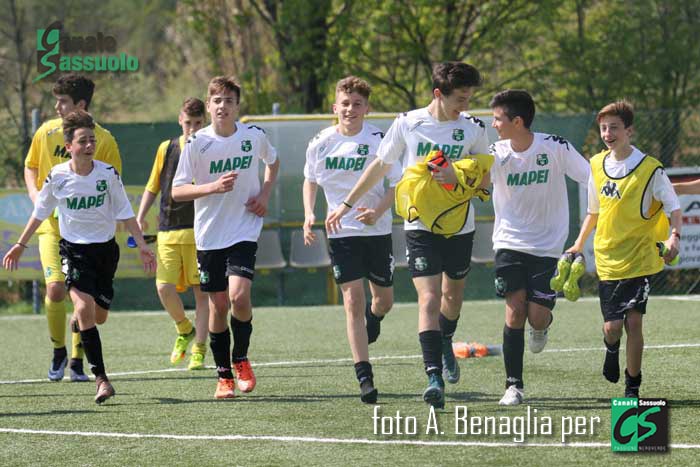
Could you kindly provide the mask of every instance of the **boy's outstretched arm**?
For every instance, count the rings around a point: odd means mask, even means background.
[[[700,194],[700,179],[689,182],[684,182],[674,183],[673,186],[674,189],[678,195],[693,194]]]
[[[141,260],[144,265],[144,271],[148,273],[153,273],[156,269],[156,260],[155,255],[151,249],[147,245],[143,237],[141,229],[140,229],[135,217],[131,217],[122,221],[134,239],[139,249]]]
[[[26,248],[31,237],[41,224],[43,221],[31,216],[18,240],[9,250],[3,259],[3,266],[9,271],[17,269],[19,263],[19,259]]]
[[[356,201],[370,189],[382,180],[390,170],[391,164],[384,163],[381,159],[377,158],[369,165],[356,184],[350,192],[342,204],[333,211],[328,213],[326,220],[326,228],[329,233],[336,233],[340,228],[340,220],[350,209],[348,205],[352,206]]]
[[[381,216],[393,205],[395,196],[395,187],[390,187],[386,190],[385,194],[376,207],[371,208],[369,207],[357,207],[357,210],[361,213],[355,219],[367,225],[374,225]]]
[[[573,246],[566,250],[566,253],[582,253],[587,239],[592,231],[596,227],[598,218],[598,214],[594,214],[588,213],[583,222],[578,236]]]

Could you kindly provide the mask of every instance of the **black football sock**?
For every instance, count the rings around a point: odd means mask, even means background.
[[[374,385],[371,363],[365,361],[355,363],[355,368],[356,376],[360,384],[360,388],[361,392],[360,397],[363,403],[374,404],[377,400],[378,392]]]
[[[371,303],[367,303],[365,313],[366,323],[366,327],[368,338],[368,344],[375,342],[378,338],[380,334],[381,328],[381,322],[385,316],[380,317],[371,312]]]
[[[440,312],[439,319],[439,323],[442,337],[451,340],[455,333],[459,319],[459,315],[456,320],[451,320],[446,317]]]
[[[425,369],[425,373],[429,375],[435,373],[441,375],[443,370],[442,365],[441,331],[434,330],[429,331],[424,331],[419,333],[419,339],[422,351]]]
[[[231,340],[229,329],[227,328],[224,332],[216,333],[210,332],[210,346],[215,363],[217,367],[217,373],[220,378],[233,379],[230,356]]]
[[[361,383],[367,379],[373,379],[372,367],[370,363],[366,361],[361,361],[354,364],[355,371],[358,382]]]
[[[233,340],[232,361],[235,363],[246,360],[252,332],[253,328],[252,325],[252,319],[246,322],[238,320],[231,315],[231,327],[233,334]]]
[[[503,352],[506,375],[506,388],[514,385],[519,389],[523,389],[523,365],[524,343],[524,329],[514,329],[505,325],[503,332]]]
[[[603,374],[606,379],[607,380],[612,383],[618,383],[620,376],[619,357],[620,339],[614,344],[608,344],[604,337],[604,343],[606,347],[606,351],[603,370]]]
[[[89,329],[80,331],[81,339],[84,349],[85,354],[93,374],[97,377],[106,377],[103,359],[101,341],[98,329],[96,326]]]
[[[638,375],[634,377],[630,376],[626,368],[625,370],[625,397],[639,397],[639,389],[641,385],[642,379],[642,375],[641,370]]]
[[[63,361],[67,356],[67,350],[65,346],[58,348],[54,348],[53,351],[52,367],[54,371],[57,371],[59,367]]]

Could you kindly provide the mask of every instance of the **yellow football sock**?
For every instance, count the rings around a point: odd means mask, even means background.
[[[81,336],[79,332],[72,332],[72,338],[71,359],[83,359],[84,355],[83,344],[82,346]]]
[[[191,321],[186,317],[183,320],[177,323],[176,324],[177,333],[181,335],[187,335],[191,333],[193,329],[193,326]]]
[[[207,348],[206,343],[196,343],[194,344],[193,344],[191,352],[194,354],[194,353],[198,353],[204,355],[206,355],[206,350]]]
[[[45,300],[45,304],[49,333],[53,346],[57,349],[65,346],[66,322],[66,310],[65,301],[55,302],[46,297]]]

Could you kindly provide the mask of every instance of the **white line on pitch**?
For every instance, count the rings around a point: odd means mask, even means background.
[[[610,443],[583,442],[579,443],[531,443],[444,441],[398,440],[379,440],[356,438],[331,438],[263,435],[192,435],[158,434],[125,433],[111,432],[88,432],[20,429],[10,428],[0,428],[0,433],[90,437],[183,440],[220,441],[267,441],[313,443],[324,444],[352,444],[441,446],[478,447],[514,447],[523,448],[532,447],[561,448],[610,448]],[[700,444],[671,444],[669,448],[682,449],[700,449]]]
[[[252,363],[252,367],[298,366],[304,365],[319,364],[344,363],[352,362],[352,358],[340,358],[336,359],[317,359],[293,361],[283,361]],[[108,376],[112,377],[175,372],[181,372],[190,371],[186,368],[166,368],[168,369],[146,370],[141,370],[121,372],[110,372]],[[676,344],[645,345],[645,349],[694,348],[700,347],[700,343],[682,343]],[[597,351],[604,349],[601,347],[591,347],[589,348],[551,349],[544,350],[544,352],[557,353],[567,353]],[[398,355],[396,356],[385,356],[371,357],[371,361],[388,360],[396,360],[417,359],[422,358],[422,355]],[[22,380],[16,380],[0,381],[0,385],[5,384],[23,384],[47,382],[47,379],[26,379]],[[207,365],[206,369],[214,369],[215,367]],[[67,376],[64,380],[68,380]]]

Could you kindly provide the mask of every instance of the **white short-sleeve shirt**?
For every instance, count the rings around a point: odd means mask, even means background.
[[[334,125],[321,131],[308,145],[304,170],[304,177],[311,182],[318,184],[323,190],[329,210],[333,210],[342,204],[365,170],[375,158],[384,133],[376,127],[365,122],[360,132],[352,136],[345,136],[339,133]],[[329,234],[330,239],[352,236],[366,236],[385,235],[391,233],[392,215],[390,208],[372,225],[367,225],[355,219],[361,207],[370,208],[376,207],[386,194],[383,182],[379,182],[355,202],[354,206],[342,220],[341,228],[338,232]],[[387,177],[390,187],[396,186],[401,177],[401,164],[393,164]]]
[[[224,193],[215,193],[194,200],[195,215],[194,228],[196,246],[198,250],[208,250],[223,249],[243,241],[257,241],[263,225],[263,218],[247,210],[245,203],[259,194],[261,188],[258,170],[260,159],[269,166],[277,160],[276,152],[269,142],[263,130],[253,125],[248,125],[236,122],[237,131],[233,135],[226,137],[216,134],[211,125],[201,129],[194,135],[189,138],[181,155],[173,182],[174,187],[193,183],[199,185],[210,183],[218,180],[223,174],[234,171],[238,174],[232,191]]]
[[[533,142],[525,152],[516,152],[512,149],[510,140],[500,140],[492,145],[491,152],[495,158],[491,171],[495,217],[493,237],[494,250],[509,249],[539,256],[558,258],[562,253],[569,231],[569,208],[565,175],[580,183],[587,183],[591,167],[570,142],[558,136],[534,132]]]
[[[32,216],[42,221],[50,216],[57,206],[59,215],[59,228],[61,237],[72,243],[85,244],[106,242],[114,237],[116,229],[116,221],[134,218],[134,213],[123,186],[120,176],[115,168],[101,161],[93,160],[93,171],[84,176],[77,174],[70,168],[70,161],[53,166],[37,198]]]

